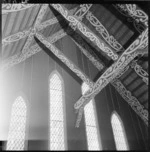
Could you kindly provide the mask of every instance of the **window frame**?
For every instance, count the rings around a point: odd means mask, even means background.
[[[54,74],[56,74],[59,78],[61,82],[62,92],[62,97],[63,113],[63,117],[64,125],[63,123],[64,127],[64,144],[65,150],[68,150],[67,137],[67,128],[66,115],[66,111],[65,96],[65,90],[64,81],[62,77],[58,71],[56,70],[55,70],[52,72],[51,73],[48,78],[48,106],[49,104],[48,113],[49,111],[48,116],[49,114],[48,119],[48,124],[49,128],[48,133],[49,137],[48,135],[49,139],[48,146],[48,150],[52,150],[50,148],[50,120],[51,122],[50,117],[50,101],[51,103],[50,98],[50,81]]]
[[[113,134],[114,141],[115,145],[117,151],[120,150],[120,149],[117,149],[117,144],[116,143],[114,131],[112,123],[113,118],[114,114],[118,119],[121,125],[122,131],[122,133],[124,137],[125,143],[126,143],[127,151],[130,150],[129,147],[129,145],[126,133],[124,125],[122,120],[118,113],[115,111],[113,111],[111,116],[111,120],[110,123],[111,121],[111,126]],[[123,149],[121,149],[121,150],[122,150]]]
[[[91,103],[92,101],[94,114],[95,120],[95,125],[96,123],[95,129],[96,127],[97,132],[98,136],[97,134],[98,139],[99,149],[100,151],[103,150],[102,142],[101,137],[99,125],[98,120],[97,112],[95,103],[95,99],[94,98],[90,100]],[[88,140],[86,128],[88,125],[86,125],[86,121],[85,118],[86,120],[85,116],[86,118],[85,112],[85,108],[84,110],[84,118],[85,122],[84,120],[85,126],[86,137],[87,141],[86,139],[87,143],[87,147],[89,151],[88,143]],[[86,81],[85,83],[84,81],[81,85],[81,94],[83,95],[82,91],[83,92],[82,90],[83,86],[84,83],[86,84]]]
[[[26,108],[26,113],[25,120],[26,118],[25,123],[25,131],[24,129],[25,133],[24,144],[24,149],[22,150],[28,150],[28,138],[29,124],[29,110],[30,112],[29,108],[29,104],[28,100],[26,96],[23,92],[19,91],[21,92],[17,93],[16,94],[13,98],[13,103],[12,101],[11,107],[9,121],[9,126],[8,130],[7,141],[5,145],[5,150],[7,150],[7,145],[9,133],[11,121],[12,118],[13,106],[17,99],[17,98],[21,97],[23,100],[25,104]]]

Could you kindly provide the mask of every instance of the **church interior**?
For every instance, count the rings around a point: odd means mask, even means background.
[[[135,4],[121,4],[113,3],[91,4],[34,4],[26,3],[14,4],[6,3],[2,4],[1,24],[2,44],[0,54],[0,150],[87,150],[96,150],[100,151],[107,150],[148,150],[150,147],[148,143],[148,72],[148,9],[150,6],[148,2],[142,2]]]

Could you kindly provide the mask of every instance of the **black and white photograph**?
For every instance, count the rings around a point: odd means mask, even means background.
[[[0,151],[104,151],[128,151],[133,150],[148,151],[150,148],[148,132],[149,113],[148,94],[149,77],[148,62],[149,16],[150,5],[150,1],[129,1],[115,2],[89,3],[85,4],[75,3],[31,3],[25,0],[19,3],[5,0],[1,4],[1,38],[0,61]]]

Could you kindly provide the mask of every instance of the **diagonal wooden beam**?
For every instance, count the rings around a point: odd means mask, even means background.
[[[80,7],[74,14],[75,17],[79,19],[78,20],[82,21],[84,16],[85,16],[85,15],[89,10],[92,6],[94,4],[81,4]],[[72,13],[71,15],[73,15]]]
[[[89,95],[88,93],[83,96],[88,98],[86,98],[86,101],[89,97],[91,98],[97,94],[100,90],[114,78],[119,74],[120,70],[127,66],[133,58],[138,55],[138,49],[142,47],[140,46],[147,45],[148,43],[148,29],[147,29],[132,43],[120,57],[113,65],[106,70],[100,78],[96,81],[95,86],[89,91]],[[81,99],[75,104],[75,108],[79,109],[78,108],[83,104],[83,99],[81,96]],[[91,95],[93,96],[88,96]]]
[[[128,91],[118,78],[122,75],[128,70],[131,65],[132,67],[132,62],[130,66],[128,65],[123,69],[122,69],[115,79],[111,82],[110,83],[115,87],[118,92],[123,98],[131,107],[137,114],[138,115],[139,115],[146,124],[147,126],[148,124],[148,111],[145,109],[144,108],[137,99],[133,95],[132,97],[130,91]],[[99,66],[100,64],[100,63],[98,60],[96,63],[98,64],[95,64],[95,57],[93,55],[92,57],[88,54],[85,56],[92,62],[95,67],[97,67],[97,69],[101,70]],[[82,52],[86,54],[87,52],[88,51],[84,49],[80,46],[81,42],[79,45],[76,41],[72,39],[75,43],[81,50]],[[81,120],[82,116],[82,114],[81,114],[79,119],[78,120],[78,121]],[[81,112],[81,111],[84,109],[80,110],[80,114]],[[90,59],[93,58],[93,60]],[[76,125],[78,123],[77,121]]]
[[[103,88],[119,74],[121,69],[122,69],[128,65],[133,59],[134,58],[138,55],[139,51],[138,50],[139,48],[143,48],[143,46],[147,46],[148,44],[148,29],[146,29],[133,43],[129,46],[116,62],[104,72],[96,82],[94,86],[87,92],[75,103],[74,108],[79,110],[78,118],[76,126],[79,126],[81,119],[80,117],[82,116],[84,106],[100,92]]]
[[[114,7],[122,14],[128,18],[127,20],[130,22],[133,22],[133,24],[136,30],[140,33],[142,33],[143,29],[145,29],[145,26],[148,27],[148,16],[144,11],[139,8],[137,10],[137,5],[135,4],[113,4]]]
[[[100,77],[101,79],[95,83],[94,88],[94,87],[90,89],[91,91],[89,91],[85,94],[87,94],[91,97],[88,101],[88,103],[90,99],[93,98],[91,92],[95,89],[97,92],[96,91],[96,94],[105,86],[111,81],[109,80],[113,80],[114,77],[122,71],[121,68],[123,68],[138,54],[137,52],[139,51],[134,52],[138,47],[140,49],[146,46],[144,45],[147,45],[148,41],[147,36],[145,36],[148,33],[146,29],[145,33],[143,34],[146,38],[146,40],[142,41],[141,36],[138,38],[144,43],[140,44],[142,43],[139,43],[137,48],[137,46],[136,47],[138,40],[134,41],[135,42],[131,45],[130,46],[125,52],[125,54],[124,52],[115,64],[114,65],[116,66],[113,66],[107,70],[106,71],[102,76],[106,76],[105,77],[108,75],[112,76],[105,79]],[[77,128],[81,120],[84,107],[87,103],[84,103],[85,100],[88,100],[84,98],[86,97],[84,97],[83,100],[83,101],[81,99],[81,102],[79,98],[79,101],[75,105],[75,109],[79,109],[78,114],[78,118],[76,124],[76,126]],[[65,9],[65,12],[60,5],[55,6],[54,8],[59,11],[60,11],[62,15],[66,18],[67,18],[68,13]],[[125,58],[128,60],[124,60],[122,66],[120,66],[122,59],[123,59]],[[99,84],[100,90],[99,88],[96,90],[95,87],[96,88]],[[94,90],[93,92],[94,96],[95,96]],[[115,69],[115,72],[112,70]],[[81,98],[86,95],[84,95],[80,98]],[[133,48],[134,50],[134,51],[132,50]],[[115,73],[116,72],[118,73]]]
[[[148,80],[149,74],[139,65],[138,65],[136,61],[132,61],[131,66],[130,64],[131,68],[133,68],[136,73],[141,77],[144,82],[148,85]]]
[[[2,67],[2,71],[6,71],[7,70],[13,66],[20,63],[21,62],[22,62],[33,55],[39,52],[40,50],[41,52],[41,48],[36,44],[27,49],[27,51],[23,54],[19,55],[21,54],[19,53],[11,57],[10,58],[3,61],[2,65],[1,69]],[[64,37],[65,35],[66,37],[66,33],[62,30],[61,30],[57,32],[52,35],[53,36],[48,37],[48,39],[50,43],[54,43],[58,40]]]
[[[145,24],[146,27],[148,27],[148,16],[144,11],[139,8],[137,10],[137,5],[135,4],[125,4],[128,12],[129,12],[130,17],[131,16],[139,22],[143,22],[141,23]]]
[[[92,12],[88,11],[87,16],[86,14],[86,19],[90,22],[92,26],[94,26],[96,31],[102,36],[106,43],[107,43],[117,52],[124,51],[124,49],[122,45],[111,35],[109,33],[105,27],[103,25],[97,18],[98,17],[94,16]]]
[[[118,56],[115,51],[114,51],[107,45],[106,44],[103,40],[96,36],[87,26],[82,23],[74,16],[69,14],[68,10],[61,5],[59,4],[51,4],[51,6],[59,12],[66,20],[70,22],[70,24],[76,28],[91,41],[101,50],[97,50],[100,52],[102,51],[114,60],[117,60],[118,58]]]
[[[20,31],[3,39],[2,40],[2,45],[4,46],[8,45],[13,42],[18,41],[30,35],[31,32],[34,28],[36,24],[36,30],[39,31],[51,25],[58,23],[58,18],[60,22],[62,19],[59,15],[57,18],[55,17],[45,21],[42,23],[41,24],[40,21],[42,18],[46,10],[45,7],[47,8],[47,6],[44,6],[44,7],[41,12],[39,13],[43,12],[42,13],[42,15],[40,14],[40,17],[39,17],[37,22],[38,22],[40,23],[38,23],[36,23],[34,26],[26,30],[22,31]],[[75,10],[73,9],[69,11],[71,11],[71,12]],[[43,10],[44,8],[44,12]]]
[[[41,42],[42,43],[58,58],[72,71],[84,82],[85,82],[91,87],[93,86],[93,82],[91,82],[91,80],[82,72],[81,71],[75,64],[74,66],[74,63],[63,54],[62,51],[61,51],[57,48],[51,43],[48,41],[48,39],[43,36],[42,35],[42,34],[37,33],[35,34],[36,36]]]
[[[132,97],[130,91],[128,91],[118,78],[122,75],[129,69],[129,65],[128,64],[125,68],[120,71],[120,72],[112,82],[110,82],[116,89],[123,98],[131,107],[137,114],[138,115],[139,115],[146,124],[147,126],[148,124],[148,111],[145,109],[144,108],[137,99],[133,95]],[[78,118],[76,123],[76,127],[78,127],[79,120],[80,121],[81,121],[83,110],[83,109],[82,107],[79,111],[80,115],[79,113]],[[90,56],[87,55],[87,58],[92,62],[94,66],[98,68],[94,61],[96,60],[90,60]],[[81,50],[83,53],[83,51],[80,45],[73,40],[75,43]],[[97,62],[100,64],[98,60]]]
[[[21,4],[23,3],[19,4],[15,4],[7,3],[8,4],[4,3],[2,5],[2,14],[7,14],[13,12],[19,11],[30,8],[30,7],[34,7],[36,5],[40,5],[38,4]]]
[[[27,30],[21,31],[7,37],[3,39],[2,40],[2,45],[5,46],[13,42],[18,41],[21,39],[25,38],[25,37],[29,36],[29,35],[31,32],[33,28],[32,26],[31,28],[30,28]],[[48,26],[58,23],[58,21],[56,17],[53,18],[48,20],[42,23],[37,26],[37,31],[39,31],[47,27]],[[61,21],[61,18],[60,19]]]
[[[101,60],[101,63],[100,60],[98,57],[89,46],[90,45],[86,44],[81,36],[75,32],[73,30],[71,27],[69,27],[65,30],[66,32],[70,37],[75,44],[79,47],[82,52],[91,62],[100,72],[104,67],[104,66]]]
[[[28,49],[30,44],[31,44],[33,37],[36,32],[36,28],[40,23],[45,13],[48,6],[48,4],[43,4],[41,7],[41,8],[38,14],[33,27],[31,30],[31,33],[30,33],[26,42],[22,50],[22,53],[25,54],[27,50]]]
[[[45,14],[48,7],[48,4],[42,4],[41,8],[39,12],[35,22],[34,27],[36,27],[41,23],[42,19]]]

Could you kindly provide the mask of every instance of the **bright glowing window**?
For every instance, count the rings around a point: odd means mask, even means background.
[[[125,133],[123,125],[121,120],[119,116],[117,115],[119,114],[113,113],[111,120],[112,127],[115,141],[117,151],[118,150],[128,150],[128,146]]]
[[[88,150],[102,150],[102,148],[100,144],[98,129],[96,119],[95,109],[94,104],[92,99],[85,107],[84,110],[85,118],[86,130],[87,140],[88,146]],[[85,83],[83,83],[82,86],[82,95],[87,91],[89,90],[89,86]]]
[[[50,81],[50,150],[65,150],[65,144],[64,127],[64,121],[63,98],[63,85],[59,75],[56,73],[55,73],[51,76]]]
[[[25,136],[26,120],[26,111],[27,113],[26,105],[24,99],[21,96],[17,97],[17,98],[12,106],[11,117],[9,130],[7,144],[6,149],[9,150],[24,150],[25,146]]]

